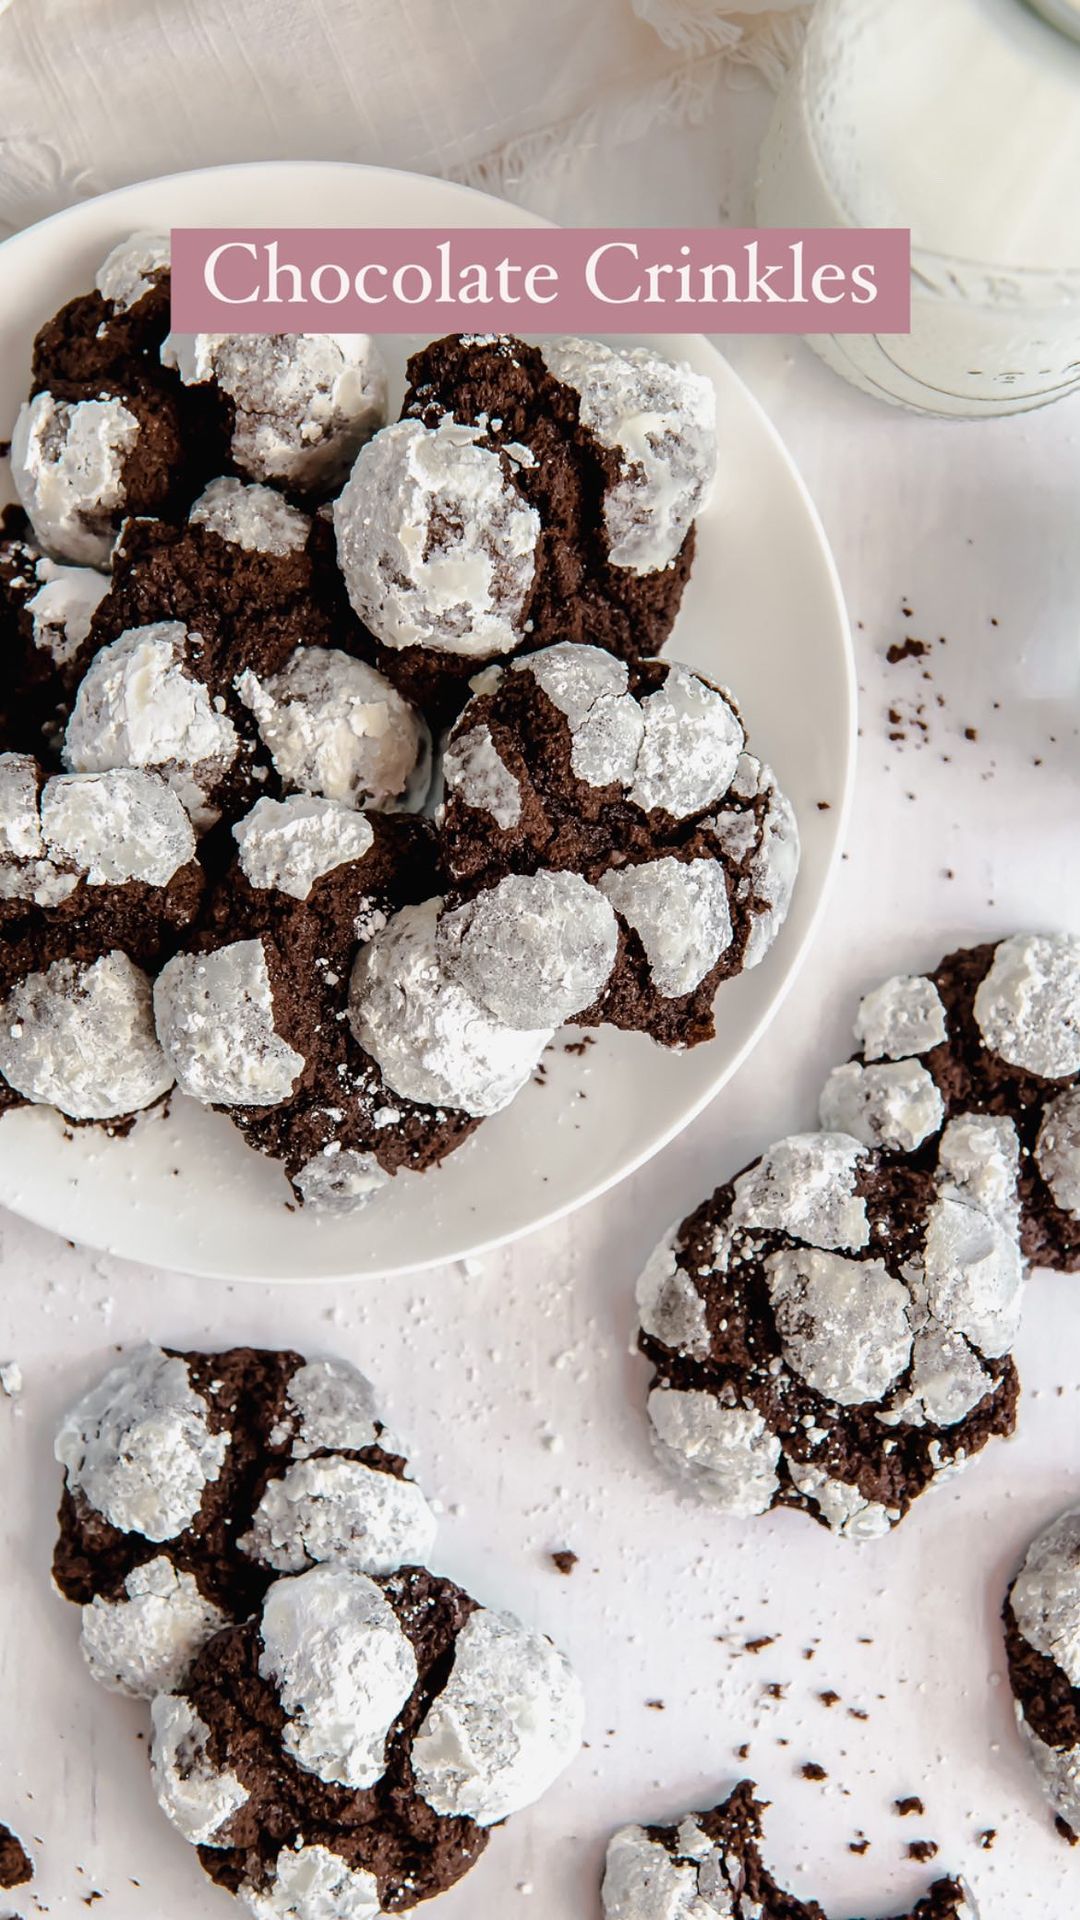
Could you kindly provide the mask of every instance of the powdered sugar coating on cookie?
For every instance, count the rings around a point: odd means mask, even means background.
[[[273,991],[262,939],[230,943],[207,953],[179,954],[167,963],[154,986],[154,1009],[159,1037],[181,1090],[204,1104],[275,1106],[290,1098],[306,1062],[276,1029]]]
[[[512,651],[522,640],[526,603],[534,578],[541,519],[513,484],[505,458],[480,443],[481,431],[445,417],[431,430],[412,418],[387,427],[364,448],[333,510],[339,557],[353,607],[380,641],[393,648],[420,646],[478,659]]]
[[[1080,936],[1059,934],[1050,936],[1018,935],[1003,941],[996,948],[990,968],[975,993],[974,1014],[986,1046],[1012,1066],[1051,1080],[1080,1072]]]
[[[700,984],[731,944],[732,928],[725,874],[717,862],[703,858],[686,862],[667,856],[647,862],[611,870],[598,881],[600,891],[641,941],[655,992],[668,999],[686,994]]]
[[[354,1213],[367,1206],[388,1183],[390,1176],[371,1153],[341,1147],[339,1142],[332,1142],[304,1165],[292,1178],[293,1186],[306,1206],[321,1214],[342,1216]]]
[[[172,1087],[174,1076],[154,1031],[150,980],[124,953],[114,949],[91,963],[62,959],[17,981],[0,1006],[0,1074],[17,1093],[33,1104],[53,1105],[71,1119],[87,1121],[124,1118],[153,1104]]]
[[[716,469],[716,398],[712,382],[682,362],[672,363],[648,348],[612,349],[596,341],[564,337],[545,341],[540,349],[550,373],[579,394],[579,416],[603,446],[620,455],[621,473],[605,498],[604,519],[611,563],[643,575],[672,565],[696,516],[708,499]]]
[[[171,253],[169,236],[141,229],[117,243],[102,262],[95,277],[95,285],[104,300],[117,312],[127,312],[147,294],[170,267]]]
[[[1080,1219],[1080,1089],[1070,1089],[1051,1100],[1046,1106],[1035,1149],[1036,1162],[1057,1206],[1075,1219]]]
[[[713,1393],[691,1389],[679,1392],[658,1385],[649,1393],[648,1408],[655,1450],[672,1475],[701,1498],[741,1518],[766,1513],[779,1486],[778,1467],[781,1456],[781,1442],[754,1408],[722,1403]]]
[[[237,678],[237,691],[254,714],[260,735],[285,786],[351,805],[387,811],[421,806],[429,785],[430,737],[425,723],[385,678],[369,665],[336,648],[298,647],[278,672],[262,680],[250,669]]]
[[[241,870],[251,886],[260,890],[275,889],[301,901],[308,898],[316,881],[346,864],[363,859],[374,843],[374,830],[364,814],[339,801],[316,796],[294,795],[282,801],[262,797],[247,816],[233,827]]]
[[[85,773],[132,767],[159,771],[184,803],[197,826],[211,825],[218,816],[210,797],[237,757],[240,742],[230,719],[213,704],[207,688],[192,669],[192,649],[198,638],[180,622],[163,620],[127,630],[96,655],[81,683],[65,736],[64,763],[72,772]]]
[[[859,1142],[844,1134],[810,1133],[786,1137],[769,1148],[764,1156],[735,1181],[732,1226],[757,1231],[780,1231],[821,1250],[859,1250],[869,1242],[869,1223],[864,1200],[857,1193],[858,1178],[865,1151]]]
[[[578,874],[563,871],[507,876],[466,904],[440,916],[436,947],[448,975],[483,1005],[497,1019],[517,1032],[556,1028],[595,1002],[610,977],[618,946],[618,928],[613,910],[601,893]]]
[[[149,1344],[137,1349],[93,1387],[65,1416],[55,1442],[55,1458],[64,1466],[67,1486],[120,1531],[139,1533],[152,1542],[166,1542],[190,1525],[200,1507],[205,1487],[219,1477],[230,1435],[210,1430],[208,1402],[193,1387],[186,1361]]]
[[[88,567],[62,565],[42,555],[36,562],[34,573],[39,584],[37,590],[25,603],[25,610],[32,618],[34,645],[49,655],[57,669],[71,664],[89,633],[93,616],[110,586],[109,577]]]
[[[590,785],[629,784],[634,776],[644,737],[645,721],[640,705],[630,692],[627,664],[600,648],[560,642],[514,663],[515,670],[530,673],[550,701],[566,719],[570,736],[570,764],[574,776]]]
[[[764,1264],[768,1288],[785,1358],[797,1374],[824,1397],[846,1407],[884,1398],[908,1365],[912,1351],[911,1300],[907,1287],[878,1260],[857,1261],[843,1255],[814,1248],[783,1248],[768,1256]]]
[[[46,783],[41,796],[41,830],[50,854],[76,866],[89,886],[118,885],[133,882],[164,888],[195,856],[195,836],[189,817],[176,794],[159,775],[136,768],[118,768],[98,773],[57,776]]]
[[[539,1798],[580,1750],[583,1726],[583,1702],[580,1685],[564,1656],[543,1636],[529,1631],[510,1615],[481,1608],[469,1615],[457,1637],[452,1670],[415,1737],[411,1758],[419,1793],[435,1811],[452,1817],[465,1816],[484,1826],[495,1824]]]
[[[686,667],[672,663],[663,684],[640,701],[645,730],[627,797],[647,811],[655,809],[680,819],[706,809],[726,793],[735,774],[745,741],[742,725],[725,696]]]
[[[160,1807],[177,1831],[192,1845],[226,1846],[229,1821],[250,1799],[249,1791],[233,1771],[216,1767],[208,1754],[210,1730],[203,1719],[182,1695],[160,1693],[151,1706],[152,1724],[151,1766],[153,1783]]]
[[[49,391],[41,391],[21,407],[11,437],[11,471],[16,493],[42,546],[56,559],[98,568],[107,565],[114,539],[114,521],[125,500],[124,471],[141,431],[138,418],[119,397],[109,396],[72,402],[57,399]]]
[[[1073,1689],[1080,1689],[1080,1508],[1073,1508],[1056,1518],[1034,1541],[1010,1590],[1010,1605],[1019,1631],[1036,1652],[1060,1667]]]
[[[192,506],[189,515],[190,524],[208,529],[230,544],[252,553],[262,553],[282,558],[304,550],[311,530],[311,517],[287,502],[274,488],[257,483],[246,483],[233,476],[225,476],[211,481]]]
[[[269,1482],[255,1511],[250,1531],[239,1540],[240,1548],[258,1562],[284,1574],[297,1573],[314,1564],[329,1562],[368,1574],[387,1574],[404,1565],[425,1565],[435,1540],[436,1519],[418,1485],[352,1459],[331,1456],[295,1461],[282,1476]]]
[[[284,1849],[277,1856],[269,1886],[258,1889],[242,1881],[237,1895],[256,1920],[379,1920],[382,1915],[377,1877],[363,1869],[351,1869],[340,1856],[318,1843],[307,1843]]]
[[[380,353],[368,334],[233,335],[172,333],[161,347],[161,363],[176,370],[186,385],[214,384],[233,402],[231,457],[242,474],[255,481],[278,481],[301,490],[327,490],[346,473],[358,451],[381,424],[386,412],[386,374]]]
[[[376,1060],[388,1085],[402,1097],[430,1105],[455,1107],[477,1116],[491,1115],[508,1105],[530,1076],[552,1035],[552,1028],[516,1031],[495,1017],[446,970],[437,938],[441,903],[437,900],[400,910],[359,952],[350,983],[350,1021],[356,1040]]]
[[[39,789],[40,772],[37,763],[30,755],[0,753],[0,899],[32,902],[43,909],[59,905],[76,890],[79,874],[63,861],[57,862],[45,844],[40,818]]]
[[[300,1767],[327,1782],[358,1789],[374,1785],[384,1773],[386,1739],[419,1676],[415,1653],[386,1597],[370,1578],[340,1566],[321,1566],[294,1578],[277,1581],[262,1607],[259,1673],[273,1683],[286,1718],[282,1743]]]
[[[334,1359],[307,1361],[290,1378],[287,1397],[289,1414],[297,1422],[291,1450],[294,1459],[304,1459],[322,1451],[360,1452],[374,1445],[379,1437],[374,1391],[367,1377],[346,1361]]]
[[[848,1133],[869,1147],[883,1147],[890,1151],[911,1152],[940,1129],[944,1119],[944,1105],[940,1092],[927,1070],[916,1060],[903,1059],[866,1065],[854,1060],[834,1070],[825,1084],[820,1101],[820,1124],[828,1130]]]
[[[176,1568],[164,1554],[132,1570],[125,1579],[123,1596],[110,1600],[97,1596],[82,1608],[80,1646],[92,1677],[107,1689],[143,1699],[172,1691],[182,1683],[196,1655],[212,1636],[229,1623],[227,1616],[201,1594],[192,1575]]]
[[[947,1039],[945,1010],[935,984],[924,976],[894,976],[863,997],[855,1023],[855,1036],[867,1061],[910,1058],[928,1051]]]
[[[521,784],[499,755],[487,725],[479,724],[452,737],[443,758],[442,769],[446,790],[463,804],[490,815],[500,829],[505,831],[516,825],[522,815]]]
[[[641,1329],[667,1346],[695,1358],[707,1357],[709,1350],[709,1334],[705,1303],[689,1276],[675,1258],[680,1231],[677,1225],[657,1244],[638,1280],[635,1294]]]

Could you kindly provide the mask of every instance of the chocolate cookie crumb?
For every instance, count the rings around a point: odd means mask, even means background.
[[[989,1851],[993,1848],[997,1835],[996,1829],[988,1829],[982,1831],[978,1836],[978,1844],[984,1850]]]
[[[929,651],[928,643],[913,637],[908,637],[901,643],[894,643],[887,649],[886,658],[890,664],[896,664],[907,658],[920,658]]]
[[[818,1763],[808,1762],[803,1764],[800,1770],[801,1777],[808,1781],[821,1782],[828,1778],[827,1771]]]
[[[840,1702],[841,1697],[834,1689],[826,1689],[818,1694],[818,1698],[821,1703],[830,1709]]]
[[[924,1865],[936,1857],[939,1851],[937,1843],[929,1840],[918,1840],[908,1844],[906,1856]]]
[[[573,1551],[568,1548],[551,1552],[550,1559],[560,1574],[569,1577],[579,1562],[579,1556]]]
[[[924,1804],[918,1796],[908,1796],[894,1800],[894,1810],[899,1817],[907,1817],[913,1815],[923,1816],[925,1812]]]
[[[10,1829],[0,1823],[0,1887],[6,1890],[25,1884],[31,1880],[35,1871],[33,1861],[20,1841]]]
[[[757,1654],[775,1643],[777,1636],[773,1635],[762,1635],[745,1642],[744,1650],[751,1654]]]

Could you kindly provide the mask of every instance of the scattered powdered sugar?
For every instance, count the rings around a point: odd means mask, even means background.
[[[374,843],[374,831],[366,816],[337,800],[295,794],[282,802],[262,797],[248,814],[232,828],[239,851],[239,865],[250,885],[257,889],[275,889],[301,901],[308,898],[316,881],[345,864],[363,859]]]
[[[485,1827],[496,1823],[537,1800],[575,1757],[581,1745],[584,1712],[581,1686],[564,1656],[543,1636],[530,1631],[509,1614],[480,1609],[468,1616],[457,1638],[451,1675],[433,1703],[414,1740],[411,1758],[419,1794],[441,1815],[469,1817]]]
[[[766,1513],[779,1486],[777,1469],[781,1455],[781,1442],[754,1408],[722,1404],[712,1392],[656,1386],[649,1394],[648,1410],[657,1458],[690,1492],[740,1518]]]
[[[515,670],[530,673],[552,704],[565,716],[570,734],[572,773],[587,784],[600,787],[616,783],[628,785],[634,777],[645,734],[645,721],[640,705],[628,690],[629,678],[627,664],[597,647],[561,642],[515,663]]]
[[[694,519],[708,498],[717,467],[716,398],[712,382],[684,362],[672,363],[648,348],[612,349],[594,340],[559,338],[545,341],[540,350],[552,375],[578,392],[580,418],[602,444],[620,455],[621,475],[607,493],[604,512],[611,562],[640,574],[666,568],[676,559]]]
[[[95,278],[96,288],[106,302],[119,312],[129,311],[155,285],[161,274],[170,268],[170,236],[149,231],[137,231],[114,246],[99,268]]]
[[[114,950],[91,963],[62,958],[43,971],[29,974],[17,983],[0,1006],[0,1072],[14,1090],[31,1103],[53,1105],[73,1120],[104,1120],[120,1118],[149,1107],[173,1086],[173,1074],[155,1035],[150,980],[124,953]]]
[[[333,510],[339,557],[352,605],[378,639],[391,648],[422,646],[480,659],[515,649],[522,637],[526,603],[534,578],[541,517],[516,489],[500,454],[478,444],[482,433],[445,416],[433,430],[414,419],[402,420],[379,433],[363,450]]]
[[[330,1561],[362,1573],[387,1574],[404,1565],[425,1565],[435,1540],[436,1519],[417,1484],[348,1458],[321,1457],[294,1462],[279,1479],[270,1480],[254,1514],[251,1530],[238,1541],[240,1548],[254,1559],[280,1573],[297,1573],[312,1565]]]
[[[318,1843],[303,1843],[279,1852],[269,1886],[258,1889],[244,1881],[237,1890],[239,1898],[257,1920],[379,1920],[383,1912],[377,1878],[366,1870],[350,1868],[340,1856]]]
[[[275,1106],[289,1099],[306,1064],[303,1056],[287,1043],[276,1028],[273,991],[262,939],[235,942],[207,953],[179,954],[167,963],[154,986],[154,1008],[159,1037],[182,1091],[205,1104]]]
[[[641,1330],[670,1348],[693,1358],[708,1357],[710,1342],[705,1304],[691,1277],[678,1263],[676,1256],[680,1230],[676,1225],[653,1250],[637,1282],[636,1297]]]
[[[645,810],[658,809],[676,818],[687,817],[713,804],[727,791],[739,762],[745,738],[741,723],[725,696],[689,669],[677,664],[670,665],[664,683],[640,702],[644,720],[644,734],[628,796]]]
[[[844,1134],[824,1132],[789,1136],[770,1147],[762,1159],[735,1180],[731,1228],[755,1231],[781,1231],[823,1250],[847,1249],[857,1251],[866,1245],[871,1235],[865,1203],[855,1189],[866,1151],[858,1141]]]
[[[336,1359],[305,1362],[291,1377],[288,1388],[288,1405],[298,1424],[291,1451],[295,1459],[303,1459],[324,1450],[358,1452],[375,1445],[379,1437],[374,1391],[365,1375],[345,1361]]]
[[[1035,1148],[1035,1158],[1039,1171],[1050,1190],[1056,1205],[1074,1218],[1080,1218],[1080,1089],[1071,1089],[1050,1100],[1045,1109]]]
[[[499,828],[505,831],[516,825],[520,819],[522,807],[520,783],[499,755],[487,725],[479,724],[452,736],[443,759],[442,769],[447,791],[465,806],[490,814]]]
[[[986,1046],[1010,1065],[1045,1078],[1060,1078],[1080,1072],[1080,937],[1060,933],[1052,936],[1017,935],[998,944],[990,969],[975,993],[974,1014]]]
[[[552,1034],[550,1026],[531,1031],[514,1031],[487,1011],[444,967],[437,937],[441,901],[435,900],[401,910],[359,951],[350,983],[350,1022],[357,1041],[376,1060],[390,1089],[403,1097],[431,1105],[447,1105],[477,1116],[493,1115],[510,1102],[529,1078]]]
[[[213,383],[235,403],[231,455],[239,471],[255,481],[279,481],[300,489],[327,490],[345,474],[362,446],[386,417],[386,374],[382,359],[370,336],[362,334],[229,335],[171,333],[160,350],[163,365],[176,369],[186,385]]]
[[[856,1261],[836,1253],[804,1248],[781,1248],[764,1262],[766,1280],[784,1355],[795,1373],[817,1392],[843,1406],[855,1406],[884,1397],[908,1365],[912,1351],[911,1302],[907,1287],[879,1260]]]
[[[191,1845],[228,1845],[226,1830],[232,1816],[248,1802],[250,1792],[233,1772],[217,1768],[208,1756],[210,1729],[184,1696],[162,1692],[152,1701],[151,1775],[160,1807],[175,1828]]]
[[[13,485],[39,541],[55,558],[98,568],[107,566],[113,543],[115,517],[125,504],[124,470],[140,434],[139,420],[119,397],[112,396],[71,402],[59,400],[44,390],[22,406],[13,431],[10,456]]]
[[[384,677],[367,664],[338,649],[298,647],[280,671],[262,681],[249,669],[237,679],[237,692],[255,716],[260,735],[285,786],[334,799],[351,806],[387,810],[422,806],[430,781],[430,738],[425,723]]]
[[[201,1594],[191,1573],[177,1570],[163,1554],[131,1571],[124,1581],[124,1596],[110,1601],[98,1596],[82,1608],[80,1645],[92,1677],[108,1689],[144,1699],[180,1687],[200,1649],[229,1621],[226,1615]]]
[[[618,927],[613,910],[600,892],[577,873],[558,871],[527,876],[509,875],[462,906],[441,915],[435,947],[447,974],[480,1002],[495,1017],[517,1032],[557,1027],[595,1002],[610,977],[618,949]]]
[[[248,552],[260,552],[279,557],[302,551],[306,546],[311,527],[310,516],[288,503],[274,488],[256,483],[246,483],[235,477],[220,477],[209,484],[190,509],[189,520]]]
[[[229,718],[213,706],[207,686],[190,669],[190,644],[195,637],[179,622],[164,620],[127,630],[97,654],[81,684],[65,736],[64,763],[72,771],[82,773],[129,767],[159,770],[184,803],[197,826],[211,825],[218,816],[208,800],[237,757],[240,741]]]
[[[825,1085],[820,1100],[820,1118],[823,1128],[852,1135],[868,1147],[882,1147],[891,1151],[910,1152],[942,1127],[945,1106],[933,1078],[917,1060],[903,1059],[864,1065],[854,1060],[832,1071]]]
[[[93,615],[111,585],[108,576],[87,567],[65,566],[43,556],[36,563],[35,576],[39,584],[37,591],[24,605],[32,620],[34,645],[49,655],[58,668],[64,668],[72,662],[89,633]]]
[[[1033,1649],[1062,1670],[1073,1689],[1080,1688],[1080,1506],[1061,1514],[1033,1541],[1009,1594],[1010,1603],[1019,1631]]]
[[[65,1469],[67,1487],[120,1531],[140,1534],[156,1543],[171,1539],[188,1527],[198,1512],[206,1485],[218,1479],[230,1436],[209,1429],[207,1402],[193,1387],[186,1361],[149,1344],[138,1348],[110,1372],[75,1405],[62,1421],[55,1443],[55,1458]]]
[[[725,875],[719,863],[704,858],[685,862],[668,856],[634,866],[611,870],[597,882],[601,892],[641,940],[656,993],[671,999],[692,992],[703,980],[731,944],[732,928]]]
[[[317,1213],[342,1216],[354,1213],[365,1207],[389,1182],[390,1176],[381,1166],[373,1154],[352,1149],[341,1149],[338,1142],[332,1143],[306,1163],[293,1177],[293,1185],[305,1205]]]
[[[861,1001],[854,1028],[856,1040],[868,1061],[884,1059],[899,1060],[924,1053],[947,1040],[945,1009],[933,981],[921,976],[894,976],[865,996]]]
[[[132,881],[163,888],[195,855],[195,836],[190,819],[176,794],[159,775],[134,768],[117,768],[105,772],[58,776],[47,782],[41,795],[41,825],[50,854],[76,865],[90,886],[126,884]]]
[[[325,1781],[357,1789],[373,1786],[384,1774],[386,1738],[418,1679],[415,1651],[384,1594],[368,1576],[337,1566],[320,1566],[294,1578],[277,1581],[262,1605],[259,1673],[274,1684],[286,1719],[282,1743],[301,1768]]]

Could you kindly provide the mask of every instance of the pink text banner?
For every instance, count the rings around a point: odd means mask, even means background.
[[[592,333],[692,332],[737,333],[904,333],[910,326],[910,235],[903,229],[618,229],[184,228],[173,230],[172,323],[176,331],[255,333],[351,331],[432,335],[451,332]]]

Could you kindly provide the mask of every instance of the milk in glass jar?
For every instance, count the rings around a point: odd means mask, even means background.
[[[830,365],[868,393],[928,413],[972,417],[1016,412],[1048,403],[1080,386],[1080,0],[816,0],[801,59],[781,93],[763,149],[757,188],[757,219],[762,226],[908,226],[912,236],[912,319],[910,335],[813,336],[810,342]]]

